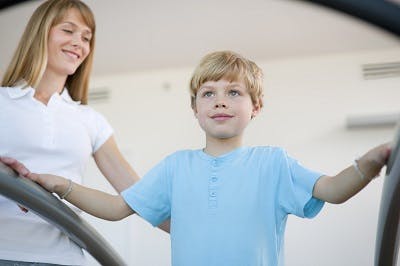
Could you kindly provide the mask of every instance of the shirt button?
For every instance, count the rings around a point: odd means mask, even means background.
[[[217,160],[213,160],[212,164],[214,165],[212,166],[217,166]]]
[[[211,178],[212,183],[213,182],[217,182],[218,178],[214,176],[214,177]]]
[[[212,208],[216,208],[217,206],[217,201],[215,200],[210,200],[209,203],[209,207]]]
[[[216,193],[217,195],[216,191],[212,191],[208,194],[212,197],[216,197]]]

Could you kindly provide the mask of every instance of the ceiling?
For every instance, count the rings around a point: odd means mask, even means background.
[[[97,25],[94,75],[138,71],[145,71],[163,68],[193,67],[205,53],[216,50],[233,50],[257,61],[273,60],[291,57],[299,57],[332,53],[343,53],[363,50],[398,49],[400,45],[398,38],[376,27],[343,14],[300,1],[288,0],[172,0],[168,1],[154,0],[116,0],[112,1],[100,0],[85,0],[95,13]],[[42,1],[28,1],[0,11],[0,52],[0,73],[5,69],[27,22],[33,11]]]

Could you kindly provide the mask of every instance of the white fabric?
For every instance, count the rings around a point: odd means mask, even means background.
[[[82,177],[88,160],[92,155],[112,134],[112,129],[104,117],[90,108],[72,100],[65,88],[62,94],[53,94],[47,105],[45,105],[33,97],[35,90],[30,87],[25,88],[21,86],[13,88],[0,87],[0,156],[12,157],[20,161],[31,171],[37,173],[48,173],[67,177],[78,183],[82,183]],[[31,212],[24,213],[18,208],[17,204],[0,195],[0,259],[74,265],[82,265],[84,261],[83,251],[65,235],[55,227]]]

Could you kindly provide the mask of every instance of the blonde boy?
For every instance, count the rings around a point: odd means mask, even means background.
[[[289,214],[310,218],[315,216],[321,209],[325,201],[333,203],[340,203],[350,198],[370,182],[380,171],[387,161],[390,151],[389,145],[385,144],[372,149],[353,164],[335,176],[330,177],[308,169],[286,154],[282,148],[268,146],[250,147],[242,145],[244,130],[253,117],[257,116],[262,106],[263,84],[263,75],[261,69],[253,62],[233,52],[223,51],[206,55],[195,70],[190,84],[192,109],[201,127],[205,133],[206,141],[204,149],[179,151],[167,157],[144,176],[141,181],[124,191],[121,195],[115,196],[88,189],[59,177],[33,174],[30,177],[50,190],[64,196],[67,200],[93,215],[110,220],[121,219],[135,212],[155,226],[171,218],[172,265],[178,266],[265,265],[283,265],[283,241],[286,221]]]

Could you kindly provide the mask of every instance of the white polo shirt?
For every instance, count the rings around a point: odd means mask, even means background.
[[[56,93],[51,97],[47,106],[33,97],[35,90],[31,87],[24,88],[20,86],[11,88],[0,87],[0,155],[14,158],[20,161],[31,171],[37,173],[48,173],[67,177],[78,183],[82,183],[82,177],[88,160],[92,155],[112,134],[112,128],[102,115],[90,108],[72,100],[65,88],[61,95]],[[17,204],[0,195],[0,259],[74,265],[82,265],[84,261],[83,252],[70,239],[55,227],[31,212],[25,213],[20,210]]]

